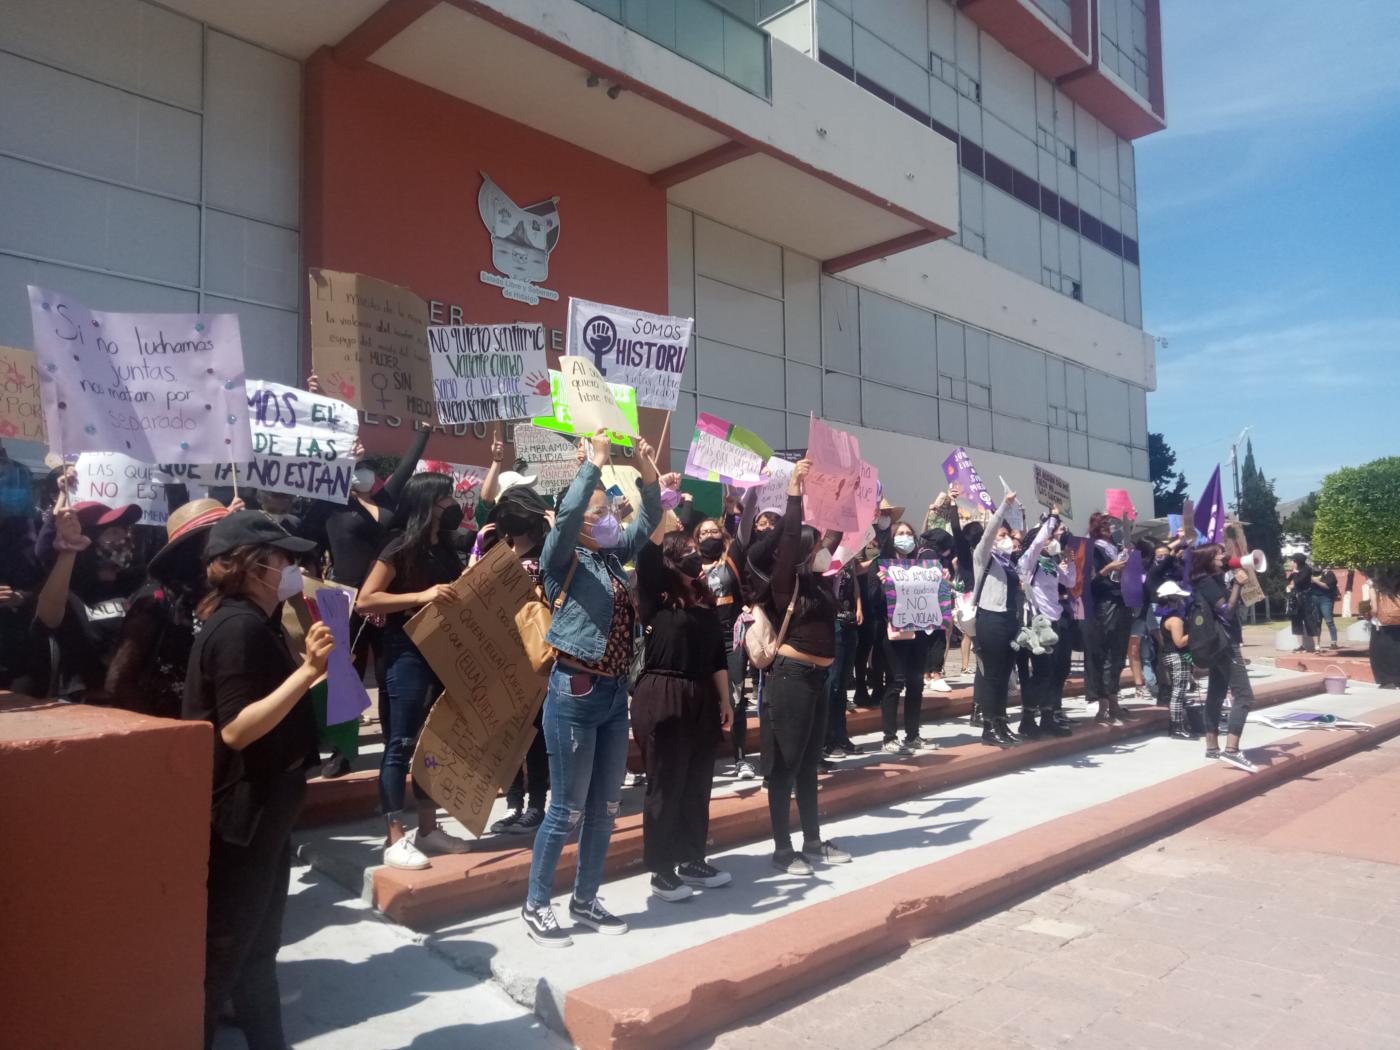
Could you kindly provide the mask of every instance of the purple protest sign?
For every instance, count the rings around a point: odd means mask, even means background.
[[[361,678],[354,668],[351,657],[352,641],[349,628],[351,592],[334,587],[326,587],[317,591],[314,599],[320,619],[331,631],[335,644],[327,665],[328,687],[326,722],[328,726],[340,724],[358,718],[361,712],[370,706],[370,700]]]
[[[959,446],[943,463],[944,476],[950,484],[955,483],[961,484],[965,497],[981,506],[989,512],[995,512],[997,504],[990,495],[972,463],[965,449]]]
[[[1121,576],[1121,588],[1124,604],[1130,608],[1139,609],[1145,605],[1143,560],[1141,552],[1134,548],[1129,554]]]

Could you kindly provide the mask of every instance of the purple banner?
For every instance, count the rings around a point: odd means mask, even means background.
[[[329,727],[356,719],[371,703],[360,675],[356,672],[352,662],[352,641],[349,628],[351,595],[349,591],[327,586],[317,591],[314,600],[320,619],[330,629],[335,642],[327,667],[328,690],[326,722]]]
[[[948,484],[957,483],[962,486],[964,497],[978,504],[990,513],[996,510],[997,505],[987,490],[971,462],[965,448],[959,447],[943,462],[943,471]]]

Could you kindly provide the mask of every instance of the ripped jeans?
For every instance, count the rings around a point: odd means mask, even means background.
[[[527,903],[536,908],[550,902],[560,855],[575,827],[580,831],[574,897],[585,904],[596,897],[620,800],[628,750],[627,678],[574,673],[557,665],[551,672],[541,719],[548,753],[551,791],[550,802],[534,842]]]

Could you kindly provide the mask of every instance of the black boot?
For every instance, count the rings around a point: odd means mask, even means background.
[[[984,724],[979,702],[974,700],[970,718],[970,725],[975,728]]]
[[[1005,747],[1012,746],[1013,742],[1009,739],[1004,740],[998,737],[995,731],[994,723],[988,722],[983,725],[981,739],[981,743],[985,745],[997,747]]]
[[[999,743],[1005,746],[1012,746],[1017,745],[1022,741],[1011,731],[1005,718],[997,718],[992,722],[994,734]]]
[[[1040,713],[1039,724],[1039,729],[1042,736],[1067,737],[1072,735],[1072,731],[1067,722],[1061,722],[1057,712],[1047,710]]]
[[[1017,732],[1020,737],[1030,740],[1038,739],[1041,733],[1036,721],[1036,715],[1034,710],[1024,709],[1019,723]]]

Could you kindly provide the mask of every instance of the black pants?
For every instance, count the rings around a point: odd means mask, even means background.
[[[1048,700],[1049,710],[1058,711],[1062,709],[1064,687],[1070,672],[1073,652],[1077,642],[1077,626],[1070,613],[1063,613],[1056,625],[1056,630],[1059,640],[1054,650]]]
[[[741,643],[730,651],[727,658],[727,668],[729,677],[731,705],[733,712],[733,723],[731,731],[733,759],[736,763],[744,758],[747,746],[748,718],[749,705],[745,679],[750,669],[746,650]]]
[[[818,811],[817,784],[826,721],[827,669],[779,656],[765,675],[760,720],[763,743],[763,760],[768,782],[768,799],[775,851],[791,851],[790,809],[794,788],[805,845],[814,847],[821,841]]]
[[[719,703],[710,681],[697,682],[682,677],[651,672],[643,675],[631,700],[631,725],[642,756],[647,779],[643,806],[644,866],[653,873],[668,872],[680,864],[705,859],[714,758],[720,732]]]
[[[1060,648],[1058,644],[1054,649],[1038,654],[1027,653],[1030,674],[1022,679],[1022,719],[1029,720],[1040,714],[1047,714],[1054,710],[1053,703],[1055,695],[1056,656]]]
[[[904,682],[903,697],[905,742],[921,737],[923,677],[929,644],[929,636],[918,632],[914,639],[892,641],[891,646]],[[891,688],[882,701],[882,724],[884,739],[887,743],[896,739],[901,692]]]
[[[517,773],[507,791],[507,804],[513,810],[525,809],[527,782],[529,808],[543,810],[547,803],[547,794],[549,787],[549,768],[547,748],[542,727],[543,707],[536,714],[534,723],[536,732],[526,756],[525,764]]]
[[[926,658],[924,668],[928,673],[942,675],[945,668],[948,637],[946,628],[938,628],[930,635],[923,636],[927,639]]]
[[[991,611],[980,607],[977,612],[976,638],[979,654],[979,672],[974,684],[974,700],[978,705],[984,720],[1005,719],[1010,675],[1014,662],[1014,653],[1010,646],[1019,629],[1018,618],[1012,613]]]
[[[301,810],[306,788],[303,771],[281,775],[271,786],[251,841],[245,846],[231,845],[216,834],[212,837],[208,881],[205,989],[205,1048],[211,1048],[223,1004],[231,995],[237,1024],[243,1031],[250,1050],[285,1050],[276,963],[290,874],[290,833]]]
[[[1207,732],[1216,733],[1227,691],[1231,697],[1231,711],[1228,727],[1229,734],[1238,736],[1241,732],[1254,699],[1239,643],[1235,642],[1231,644],[1229,656],[1210,668],[1205,704],[1206,710]]]
[[[1126,661],[1131,619],[1127,609],[1118,602],[1104,600],[1096,606],[1093,624],[1086,623],[1087,632],[1085,658],[1086,694],[1087,700],[1106,702],[1117,698],[1122,674]]]
[[[882,706],[887,694],[902,688],[903,676],[887,633],[887,620],[883,617],[874,617],[867,614],[860,626],[855,666],[855,689],[858,703],[878,704]]]

